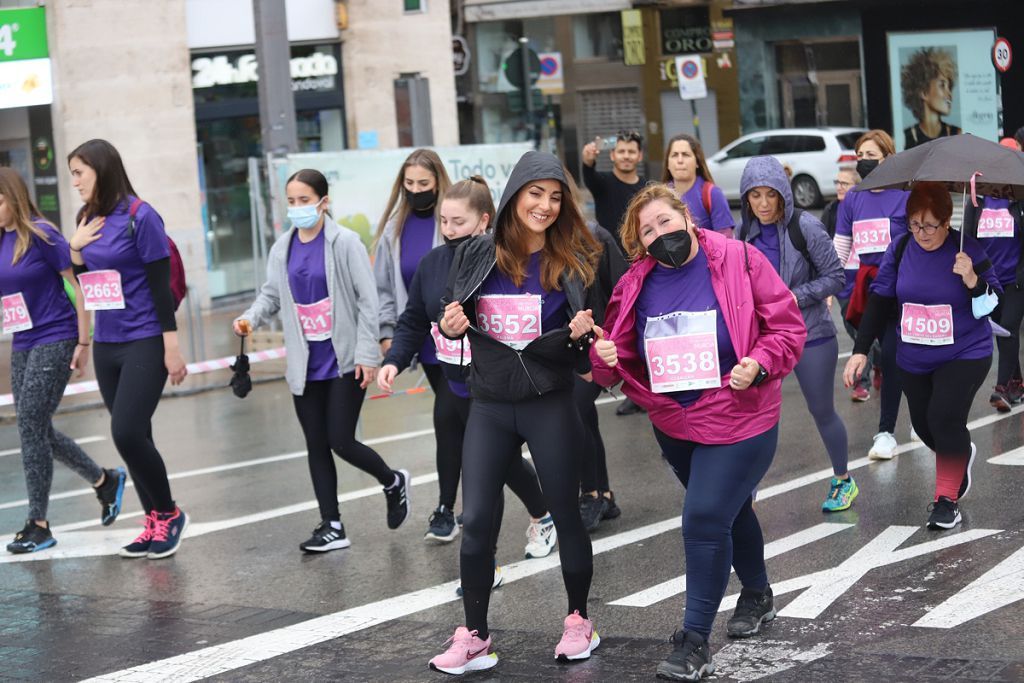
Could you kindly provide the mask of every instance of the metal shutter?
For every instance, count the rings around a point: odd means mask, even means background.
[[[595,137],[611,137],[621,130],[636,130],[646,138],[645,120],[638,88],[622,88],[579,91],[580,126],[579,131],[581,145],[594,140]],[[610,171],[612,167],[607,151],[602,151],[598,158],[596,168],[600,171]]]

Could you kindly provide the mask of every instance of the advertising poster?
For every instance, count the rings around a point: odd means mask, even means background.
[[[334,217],[340,224],[358,233],[368,248],[372,243],[378,223],[384,210],[399,169],[413,148],[400,148],[388,150],[350,150],[335,152],[292,154],[275,168],[274,196],[283,196],[284,181],[295,171],[305,168],[315,168],[324,173],[330,185],[331,210]],[[523,154],[532,149],[532,143],[518,143],[469,145],[433,148],[443,161],[450,179],[453,183],[478,174],[488,182],[496,206],[509,176],[516,163]],[[288,226],[277,224],[277,233]],[[283,205],[282,200],[274,201],[275,206]]]
[[[898,151],[908,149],[936,138],[966,132],[994,141],[998,140],[999,98],[996,73],[990,57],[996,34],[992,28],[933,32],[891,33],[887,36],[894,138]]]

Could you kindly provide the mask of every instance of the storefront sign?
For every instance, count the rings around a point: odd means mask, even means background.
[[[899,152],[937,137],[965,132],[990,140],[997,140],[1001,101],[997,89],[997,72],[992,60],[992,49],[995,39],[994,29],[979,29],[936,32],[891,33],[887,36],[894,137]]]
[[[710,53],[713,48],[708,10],[705,6],[693,8],[662,10],[660,14],[662,43],[661,48],[662,54],[673,55],[692,53]]]
[[[707,90],[703,62],[703,58],[699,55],[684,55],[675,58],[679,93],[682,100],[692,100],[707,97]]]
[[[273,176],[273,200],[282,206],[284,201],[280,189],[289,175],[302,168],[315,168],[323,172],[329,181],[332,213],[340,224],[358,233],[368,248],[385,207],[396,172],[414,148],[401,148],[386,150],[349,150],[337,152],[294,154],[275,164]],[[508,143],[510,144],[472,145],[433,148],[443,161],[453,183],[477,174],[487,180],[494,202],[498,203],[512,169],[523,154],[533,148],[531,143]]]
[[[48,57],[48,46],[46,30],[45,7],[0,10],[0,62],[19,60],[34,60]]]
[[[50,104],[52,100],[52,79],[46,31],[45,8],[35,8],[0,10],[0,109]]]
[[[643,32],[642,14],[641,10],[622,10],[621,15],[623,38],[624,64],[628,66],[645,64],[645,44]]]
[[[726,18],[721,20],[712,21],[712,36],[713,46],[715,50],[726,50],[735,47],[735,39],[733,18]]]
[[[216,55],[195,57],[192,62],[193,76],[192,80],[194,89],[198,89],[224,85],[252,83],[258,81],[258,64],[254,52],[238,55]],[[335,88],[335,77],[338,73],[338,63],[333,55],[320,52],[315,52],[308,56],[293,57],[290,62],[293,91],[306,90],[330,90]]]
[[[534,85],[544,95],[559,95],[564,93],[564,85],[562,61],[562,56],[560,52],[543,52],[538,54],[540,65],[540,75]]]

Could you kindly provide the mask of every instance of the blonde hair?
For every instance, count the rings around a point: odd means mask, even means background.
[[[42,214],[31,199],[24,181],[18,173],[9,167],[0,167],[0,192],[11,211],[13,219],[13,226],[17,236],[11,265],[17,264],[31,246],[31,238],[35,236],[52,246],[52,242],[43,230],[36,225],[34,221],[42,222],[55,228],[50,222],[43,218]]]
[[[651,183],[635,195],[628,205],[625,217],[621,226],[619,235],[628,258],[633,262],[638,261],[646,255],[647,251],[641,241],[639,233],[639,212],[654,201],[663,201],[673,210],[681,214],[692,227],[697,230],[688,208],[674,192],[666,186],[662,184]]]
[[[405,170],[411,166],[418,166],[432,173],[435,177],[438,200],[435,205],[435,223],[438,218],[440,199],[447,191],[452,184],[440,158],[434,151],[427,149],[417,149],[412,152],[403,163],[394,182],[390,196],[378,226],[374,241],[374,246],[382,239],[385,228],[389,221],[395,219],[395,227],[393,239],[395,245],[399,243],[404,224],[411,209],[405,200],[404,187]]]
[[[481,215],[485,214],[489,217],[487,229],[489,229],[495,218],[495,209],[490,190],[484,178],[478,175],[474,175],[452,185],[444,194],[440,201],[449,200],[465,200],[470,209]]]

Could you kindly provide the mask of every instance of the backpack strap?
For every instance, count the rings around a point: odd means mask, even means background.
[[[136,218],[138,212],[144,202],[140,198],[135,198],[131,203],[129,207],[129,212],[128,233],[129,237],[133,239],[135,234]]]
[[[817,271],[813,261],[810,256],[805,236],[800,226],[800,220],[803,213],[803,209],[794,209],[790,219],[786,227],[786,231],[792,244],[800,253],[809,266],[811,279],[815,278]]]
[[[709,218],[711,217],[712,205],[712,191],[715,187],[714,183],[706,181],[702,186],[701,195],[702,204]]]

